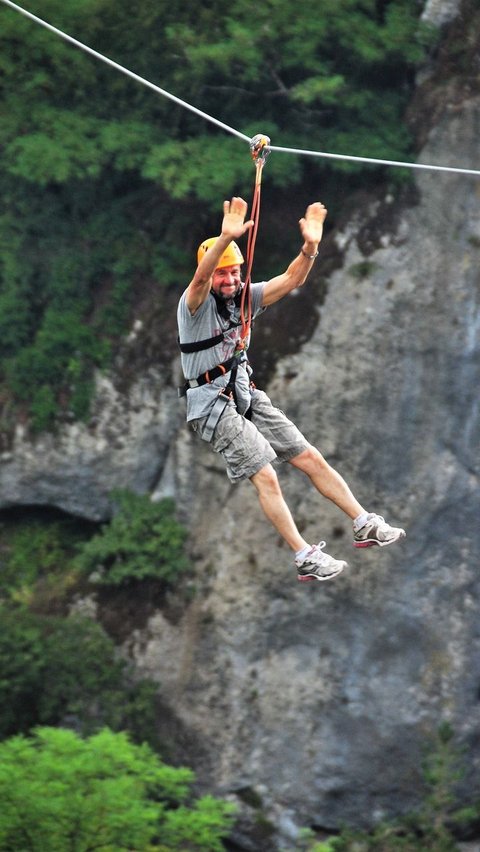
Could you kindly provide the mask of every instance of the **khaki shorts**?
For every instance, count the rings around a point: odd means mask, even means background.
[[[213,450],[222,455],[226,463],[228,477],[233,483],[252,476],[277,458],[283,461],[288,461],[303,452],[310,445],[296,426],[286,416],[281,410],[273,406],[268,396],[262,391],[257,389],[252,392],[251,420],[247,419],[239,414],[233,402],[227,404],[215,429],[211,443]],[[192,428],[201,436],[208,417],[191,421]]]

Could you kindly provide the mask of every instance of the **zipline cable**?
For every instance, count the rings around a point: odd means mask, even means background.
[[[249,143],[251,142],[249,137],[163,89],[86,45],[24,9],[10,0],[0,0],[1,2],[62,38],[70,43],[131,78],[226,131]],[[277,146],[269,146],[269,151],[274,151],[305,156],[312,156],[320,158],[405,168],[480,176],[480,170],[407,162],[340,154]]]
[[[358,156],[339,154],[276,146],[270,146],[270,151],[285,152],[307,156],[313,156],[332,159],[399,167],[415,169],[431,170],[480,176],[480,170],[434,165],[419,163],[388,160]]]

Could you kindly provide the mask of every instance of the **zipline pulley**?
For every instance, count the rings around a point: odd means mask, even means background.
[[[263,167],[270,152],[270,139],[268,136],[261,134],[257,134],[250,140],[250,149],[253,160],[257,165],[260,161]]]

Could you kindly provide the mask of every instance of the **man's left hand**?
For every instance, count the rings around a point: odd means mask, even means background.
[[[301,233],[304,240],[310,253],[315,253],[322,238],[323,232],[323,225],[328,211],[324,205],[320,202],[314,202],[308,206],[305,215],[299,222]]]

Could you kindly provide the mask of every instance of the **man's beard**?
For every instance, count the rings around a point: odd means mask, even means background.
[[[232,294],[228,295],[221,292],[221,288],[219,293],[214,291],[216,296],[220,299],[226,302],[233,300],[240,294],[243,287],[244,286],[242,282],[239,283],[235,290]]]

